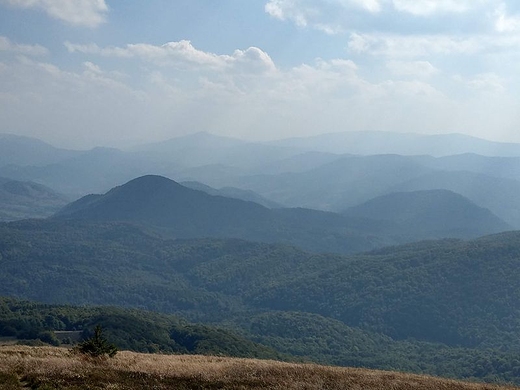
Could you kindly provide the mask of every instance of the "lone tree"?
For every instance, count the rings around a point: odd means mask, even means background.
[[[117,352],[117,347],[114,345],[109,343],[102,335],[102,329],[100,325],[97,325],[94,330],[94,335],[90,338],[84,341],[77,346],[77,349],[80,353],[87,354],[93,357],[99,357],[104,355],[108,355],[110,357],[114,357]]]

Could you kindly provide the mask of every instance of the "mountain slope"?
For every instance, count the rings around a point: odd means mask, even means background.
[[[402,228],[393,221],[376,221],[355,216],[344,217],[338,214],[301,208],[285,209],[268,209],[255,203],[219,196],[213,196],[204,192],[190,189],[164,177],[150,175],[135,179],[102,195],[91,195],[69,205],[56,214],[55,218],[100,221],[132,222],[143,225],[175,238],[213,237],[230,238],[238,238],[257,241],[289,243],[311,251],[326,252],[353,253],[405,242],[410,242],[418,238],[422,239],[448,236],[453,233],[458,237],[474,237],[482,233],[492,233],[498,231],[497,224],[475,230],[471,225],[461,226],[458,232],[446,229],[434,232],[428,231],[410,233],[409,228]]]
[[[457,193],[469,199],[480,207],[484,207],[490,210],[501,219],[515,228],[520,228],[520,197],[517,196],[520,191],[520,181],[510,179],[494,177],[488,175],[464,171],[434,171],[397,184],[389,188],[387,192],[416,191],[439,189],[446,189]]]
[[[40,140],[34,138],[18,136],[11,134],[0,134],[0,167],[6,165],[35,166],[43,166],[49,164],[56,163],[83,153],[81,152],[56,148]]]
[[[374,155],[376,156],[344,156],[332,162],[308,171],[269,175],[257,175],[238,178],[231,182],[233,186],[254,191],[287,207],[305,207],[333,211],[344,211],[346,208],[356,206],[376,197],[392,193],[442,189],[453,191],[469,199],[480,207],[486,208],[513,227],[520,228],[520,199],[517,195],[520,191],[520,181],[509,178],[489,175],[478,172],[478,165],[474,168],[477,172],[463,171],[456,167],[457,158],[436,159],[426,156]],[[503,169],[508,172],[515,172],[515,159],[508,159]],[[468,170],[472,165],[471,161],[465,159]],[[491,164],[493,159],[485,159],[485,165]],[[489,171],[489,168],[481,167],[480,171]],[[478,157],[475,161],[483,163]]]
[[[123,221],[136,223],[155,228],[168,235],[180,238],[199,237],[220,237],[239,238],[267,242],[280,242],[291,243],[310,250],[348,253],[370,249],[397,242],[385,233],[389,228],[378,223],[354,218],[348,219],[337,214],[311,210],[299,209],[270,210],[255,203],[219,196],[213,196],[204,192],[190,189],[164,177],[150,175],[138,178],[113,189],[104,195],[90,196],[79,200],[67,206],[56,214],[56,218],[77,219],[101,221]]]
[[[291,247],[231,240],[163,240],[143,233],[133,226],[52,220],[48,221],[24,221],[0,225],[0,294],[57,303],[121,305],[185,315],[193,320],[217,323],[240,328],[256,341],[285,352],[319,361],[424,372],[470,378],[517,380],[520,367],[517,357],[520,350],[520,289],[518,283],[520,264],[520,232],[491,236],[467,242],[455,240],[432,241],[390,248],[359,256],[319,255],[307,253]]]
[[[326,210],[343,210],[347,207],[356,205],[374,197],[387,193],[389,187],[412,179],[433,171],[433,169],[424,166],[408,157],[395,155],[377,155],[373,156],[344,156],[331,162],[305,172],[289,173],[274,175],[263,175],[249,176],[237,179],[234,186],[251,190],[288,207],[305,207]]]
[[[41,348],[19,347],[6,347],[0,349],[0,357],[3,363],[0,369],[0,379],[5,385],[4,389],[16,389],[29,386],[33,388],[54,388],[58,382],[63,390],[110,388],[127,390],[150,388],[159,390],[180,389],[212,390],[216,389],[237,390],[251,389],[292,390],[352,389],[379,390],[385,388],[396,390],[407,390],[412,388],[418,390],[519,390],[513,386],[459,382],[454,380],[392,372],[284,363],[279,362],[207,356],[182,356],[139,354],[132,352],[122,352],[104,362],[102,368],[97,361],[86,361],[80,356],[71,355],[68,350],[48,347]],[[20,366],[25,368],[23,377],[19,375]]]
[[[2,178],[0,178],[0,221],[9,221],[28,218],[38,218],[49,217],[69,202],[65,197],[42,185],[31,182],[23,182]]]
[[[143,175],[152,172],[168,172],[173,169],[172,165],[160,163],[145,159],[139,155],[111,148],[94,148],[71,158],[43,166],[8,166],[0,168],[0,175],[18,180],[35,181],[50,187],[64,194],[70,194],[74,199],[86,194],[103,192],[108,190],[119,183],[132,179],[137,175]]]
[[[408,234],[427,235],[440,238],[447,237],[467,237],[483,235],[493,232],[499,232],[513,229],[510,226],[486,209],[478,207],[467,198],[448,190],[431,190],[393,193],[375,198],[357,206],[348,209],[342,214],[349,216],[396,222],[401,226],[402,231]]]
[[[244,190],[238,188],[232,187],[223,187],[219,189],[214,188],[199,182],[193,181],[187,181],[185,182],[181,182],[180,184],[186,187],[196,190],[202,191],[210,195],[215,195],[247,201],[256,203],[268,208],[280,208],[281,205],[266,198],[252,191]]]
[[[269,358],[282,358],[282,356],[274,351],[227,330],[220,328],[190,323],[180,317],[141,310],[110,307],[58,305],[51,305],[0,297],[0,337],[12,337],[22,340],[39,340],[56,345],[60,342],[54,334],[73,332],[78,340],[91,337],[94,328],[99,324],[103,329],[104,335],[120,349],[142,352],[156,352],[186,354],[211,354],[225,356]]]
[[[516,281],[520,276],[520,232],[509,232],[465,242],[457,240],[428,241],[383,249],[363,255],[349,256],[311,254],[291,247],[234,240],[164,240],[144,234],[136,228],[125,225],[52,220],[48,221],[22,221],[0,226],[0,248],[2,272],[0,276],[0,294],[59,303],[145,305],[150,309],[168,312],[183,311],[207,318],[226,318],[231,313],[246,309],[265,310],[303,311],[341,320],[349,326],[360,326],[398,338],[414,337],[419,340],[436,341],[454,345],[520,348],[520,338],[510,339],[520,333],[520,288]]]
[[[164,177],[152,175],[148,175],[132,180],[125,184],[114,188],[105,194],[85,199],[80,199],[79,203],[73,203],[60,211],[56,216],[64,218],[142,222],[161,227],[170,228],[176,231],[185,232],[185,236],[212,233],[217,234],[219,229],[235,224],[239,226],[245,219],[255,219],[262,220],[269,216],[269,210],[257,204],[218,196],[212,196],[201,191],[192,190]]]

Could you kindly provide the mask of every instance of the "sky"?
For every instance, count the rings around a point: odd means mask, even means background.
[[[0,0],[0,132],[35,137],[58,146],[84,149],[96,146],[122,147],[163,140],[202,131],[249,140],[260,141],[344,131],[392,131],[430,134],[461,133],[497,141],[520,143],[520,2],[495,0],[174,0],[121,1],[111,0]]]

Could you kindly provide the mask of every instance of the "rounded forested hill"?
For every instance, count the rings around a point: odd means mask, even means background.
[[[433,238],[436,234],[439,238],[448,237],[468,238],[488,234],[511,230],[510,226],[487,209],[480,207],[461,195],[448,190],[431,190],[393,193],[377,197],[357,206],[344,210],[343,215],[352,216],[384,221],[392,221],[398,223],[403,231],[409,234],[423,235],[429,233]]]

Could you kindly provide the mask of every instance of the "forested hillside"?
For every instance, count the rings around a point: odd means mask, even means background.
[[[149,235],[130,225],[53,220],[49,221],[26,221],[1,225],[0,231],[0,294],[52,303],[120,305],[178,314],[195,321],[218,324],[240,331],[244,336],[284,353],[310,360],[338,364],[397,369],[461,377],[514,380],[520,348],[516,336],[520,331],[520,314],[516,304],[520,299],[520,289],[517,284],[520,254],[520,233],[506,233],[470,241],[446,240],[417,243],[350,257],[311,254],[289,246],[214,239],[167,240]]]
[[[262,346],[232,332],[219,328],[197,324],[192,324],[179,317],[141,310],[112,307],[98,307],[62,305],[63,306],[36,303],[0,297],[0,337],[11,337],[26,343],[32,340],[38,340],[54,345],[59,345],[60,341],[54,332],[60,332],[61,343],[71,344],[71,340],[67,337],[67,332],[80,332],[81,339],[91,337],[95,326],[100,325],[105,336],[120,349],[143,352],[180,353],[223,355],[227,356],[283,359],[282,355],[267,347]]]
[[[205,192],[192,189],[161,176],[149,175],[137,178],[102,195],[88,195],[68,205],[55,215],[57,219],[96,221],[128,222],[144,226],[168,237],[179,238],[196,238],[207,237],[234,238],[273,243],[286,243],[317,252],[354,253],[396,244],[431,238],[458,237],[466,238],[508,230],[509,226],[491,213],[454,194],[447,200],[446,193],[429,207],[437,214],[433,222],[431,215],[416,215],[415,226],[403,222],[398,216],[393,218],[376,218],[373,214],[363,215],[345,215],[301,208],[279,209],[269,209],[256,203],[220,196],[212,196]],[[452,210],[441,215],[439,208],[445,206]],[[416,228],[421,222],[425,228]]]

